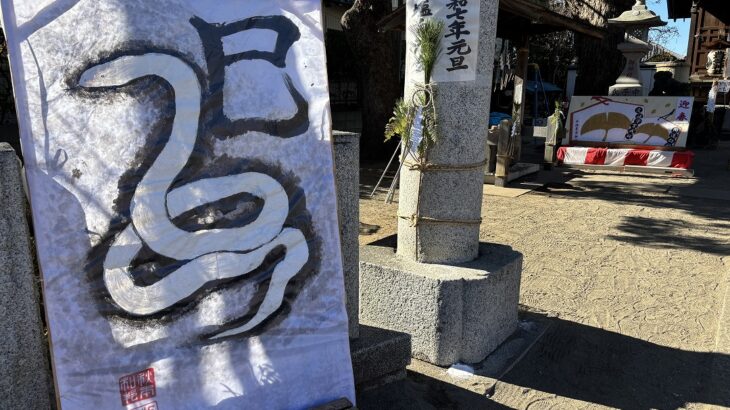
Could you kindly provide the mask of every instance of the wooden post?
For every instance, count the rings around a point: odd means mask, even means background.
[[[494,174],[496,169],[497,152],[498,142],[499,142],[500,128],[497,126],[493,126],[488,130],[487,143],[487,161],[486,172],[489,174]]]
[[[559,111],[556,111],[555,114],[548,119],[546,140],[545,145],[545,149],[543,169],[547,170],[551,169],[552,165],[557,161],[557,151],[564,136],[564,129],[561,125],[561,120]]]
[[[514,127],[513,132],[519,142],[515,148],[514,162],[518,162],[521,157],[522,133],[522,126],[524,118],[525,108],[525,99],[527,84],[529,53],[529,36],[525,34],[522,37],[518,46],[515,78],[514,83],[513,105],[512,120]]]
[[[501,120],[499,127],[499,137],[497,149],[497,158],[495,174],[495,186],[504,187],[508,184],[509,170],[511,165],[515,147],[513,145],[514,140],[511,135],[512,125],[510,120]]]

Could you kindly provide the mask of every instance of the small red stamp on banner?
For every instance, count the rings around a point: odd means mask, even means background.
[[[133,408],[132,410],[158,410],[157,402],[151,402],[138,407]]]
[[[156,386],[155,382],[154,369],[150,368],[130,375],[124,376],[119,379],[119,385],[122,404],[124,406],[155,397],[156,395]],[[157,408],[156,403],[154,403],[154,407],[139,407],[143,410],[153,410]]]

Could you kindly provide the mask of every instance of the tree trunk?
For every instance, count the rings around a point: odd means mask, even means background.
[[[342,17],[341,23],[348,42],[357,61],[358,73],[361,88],[360,94],[362,121],[361,156],[367,159],[388,157],[393,147],[384,145],[384,128],[392,114],[395,102],[401,95],[397,49],[397,44],[392,33],[378,33],[377,22],[392,11],[391,0],[356,0],[353,5]]]

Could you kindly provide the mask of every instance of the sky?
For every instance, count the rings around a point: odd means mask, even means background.
[[[647,1],[647,5],[651,10],[660,15],[663,20],[668,22],[670,26],[676,26],[680,35],[672,39],[669,44],[663,44],[666,47],[682,56],[686,56],[687,52],[688,39],[689,33],[690,19],[676,20],[669,20],[667,16],[667,7],[666,0],[651,1]]]

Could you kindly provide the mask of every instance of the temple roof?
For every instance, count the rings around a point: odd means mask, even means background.
[[[500,0],[499,5],[499,12],[497,34],[498,38],[516,39],[526,34],[542,34],[559,31],[567,30],[602,39],[606,34],[606,30],[557,13],[542,5],[529,0]],[[396,30],[405,31],[405,6],[401,6],[392,13],[381,20],[378,25],[382,31]]]

